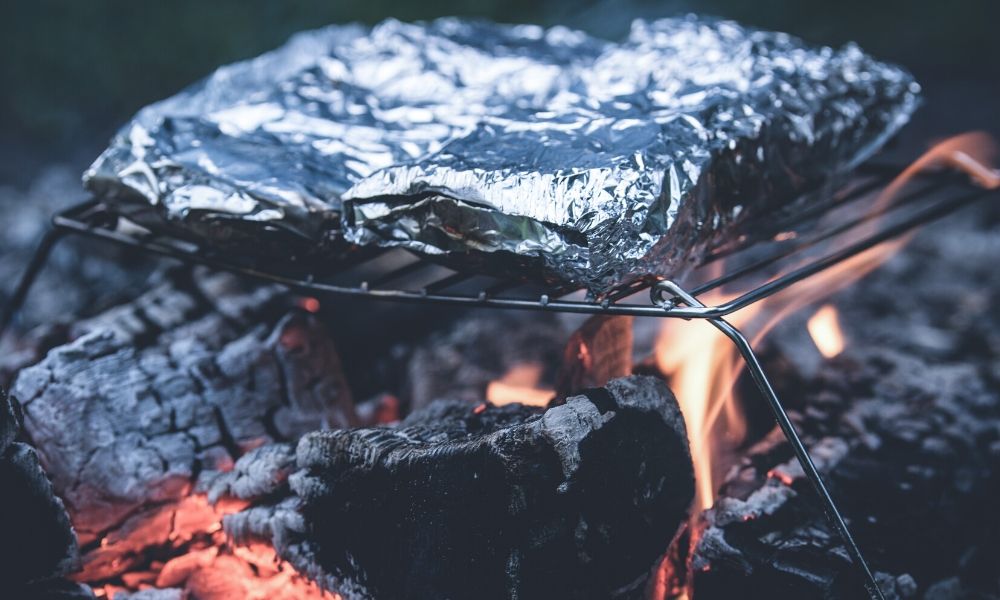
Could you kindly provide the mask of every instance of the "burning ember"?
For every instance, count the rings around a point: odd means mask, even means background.
[[[169,518],[162,522],[170,527],[169,546],[148,552],[149,560],[136,564],[127,572],[109,582],[95,583],[90,579],[91,573],[85,568],[75,579],[92,584],[95,596],[109,600],[125,597],[129,593],[149,589],[175,589],[180,591],[179,597],[195,598],[199,600],[271,600],[276,599],[299,600],[333,600],[339,597],[323,590],[299,574],[287,563],[279,559],[271,546],[256,543],[245,546],[231,546],[222,530],[221,518],[245,508],[246,503],[225,499],[212,507],[202,493],[186,498],[176,509],[163,511]],[[101,550],[109,553],[122,552],[115,546],[125,541],[111,533],[100,541]],[[150,525],[156,527],[162,520],[153,518]],[[141,545],[141,540],[131,539],[129,543]]]

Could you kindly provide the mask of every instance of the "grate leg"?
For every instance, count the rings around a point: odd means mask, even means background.
[[[0,339],[2,339],[7,329],[23,305],[32,286],[41,270],[45,266],[53,248],[58,241],[63,238],[66,232],[60,229],[49,229],[42,238],[19,281],[14,291],[0,314]]]
[[[730,338],[738,348],[758,388],[769,404],[777,422],[794,451],[797,459],[818,495],[827,518],[838,532],[854,563],[861,573],[866,590],[872,600],[884,600],[884,596],[878,586],[870,569],[821,477],[763,370],[746,337],[737,329],[723,319],[709,319],[710,323]]]
[[[820,475],[769,381],[748,340],[739,330],[723,318],[709,318],[708,321],[733,341],[742,356],[757,387],[768,403],[780,428],[791,445],[797,459],[820,499],[826,517],[839,534],[854,564],[859,571],[866,590],[871,600],[885,600],[869,567]],[[656,285],[652,291],[654,303],[662,304],[661,295],[665,292],[691,306],[703,306],[699,301],[671,281],[663,281]]]

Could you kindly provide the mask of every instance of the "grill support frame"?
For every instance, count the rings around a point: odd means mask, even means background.
[[[709,307],[698,300],[699,295],[777,262],[766,258],[744,269],[745,273],[729,273],[689,290],[670,280],[649,281],[629,290],[629,296],[649,289],[649,304],[622,304],[609,298],[599,302],[562,299],[562,295],[542,294],[536,297],[505,297],[489,294],[484,287],[477,295],[444,294],[449,284],[464,280],[466,275],[456,272],[420,289],[410,290],[373,286],[367,281],[348,286],[331,283],[311,275],[300,277],[285,275],[250,265],[235,263],[198,248],[185,248],[118,230],[118,216],[99,200],[92,199],[66,209],[53,217],[53,227],[44,234],[0,317],[0,339],[26,300],[32,286],[56,244],[69,235],[87,236],[192,264],[201,264],[274,283],[311,295],[344,295],[368,297],[374,300],[440,303],[463,307],[558,311],[582,314],[601,314],[706,320],[730,339],[736,347],[759,391],[766,401],[818,497],[826,516],[841,538],[871,600],[885,600],[870,568],[767,376],[746,336],[725,318],[730,315],[869,249],[986,197],[998,195],[987,190],[972,188],[966,183],[960,196],[919,209],[903,220],[820,258],[811,260],[758,286],[727,302]],[[899,170],[885,165],[867,165],[867,171],[890,177]],[[936,174],[927,189],[941,185],[948,175]],[[891,208],[857,219],[858,224],[881,216]],[[391,283],[395,273],[378,277],[377,283]],[[411,263],[398,269],[407,273],[419,269]],[[502,281],[492,289],[506,290],[514,286]],[[780,254],[779,260],[794,254],[794,250]],[[853,228],[841,224],[840,234]],[[928,195],[926,189],[913,196]]]

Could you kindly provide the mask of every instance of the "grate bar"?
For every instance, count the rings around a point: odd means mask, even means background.
[[[370,287],[380,287],[387,283],[398,280],[423,270],[432,266],[429,262],[418,259],[412,262],[383,274],[368,283]]]
[[[455,286],[472,278],[474,276],[465,272],[456,272],[423,287],[422,291],[429,294],[434,294]]]
[[[694,289],[696,294],[700,294],[740,279],[752,273],[757,272],[781,260],[803,251],[817,246],[862,225],[874,222],[890,213],[899,210],[925,198],[929,194],[939,191],[948,185],[947,181],[935,180],[925,187],[900,196],[897,200],[883,209],[852,218],[817,235],[808,237],[794,245],[788,245],[769,255],[718,277]]]
[[[976,189],[957,199],[950,195],[836,252],[808,260],[793,270],[760,284],[727,303],[705,307],[680,306],[664,308],[650,303],[631,300],[638,293],[649,288],[651,281],[637,282],[599,302],[583,299],[564,299],[577,289],[549,289],[533,295],[501,295],[524,285],[517,279],[494,279],[472,293],[448,293],[447,289],[473,278],[475,274],[457,272],[415,289],[384,286],[433,264],[419,258],[408,264],[378,276],[367,285],[350,285],[333,283],[328,276],[312,275],[300,276],[237,263],[188,245],[179,245],[172,240],[137,237],[108,225],[114,221],[108,208],[95,199],[73,207],[53,217],[56,228],[83,234],[191,263],[199,263],[286,285],[302,292],[362,296],[385,300],[444,303],[458,306],[555,311],[572,313],[691,318],[714,318],[728,315],[848,258],[923,224],[934,220],[989,194],[987,190]],[[692,288],[691,292],[697,295],[759,272],[866,224],[887,213],[897,211],[944,190],[956,180],[951,177],[934,177],[919,189],[905,194],[885,210],[866,213],[795,243],[789,243],[774,252]],[[352,268],[383,255],[385,251],[359,255],[360,260],[340,271],[349,274]],[[967,192],[970,186],[960,188]]]

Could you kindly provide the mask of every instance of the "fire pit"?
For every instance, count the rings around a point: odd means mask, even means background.
[[[482,583],[488,596],[551,597],[732,596],[746,580],[766,590],[853,595],[863,588],[871,598],[910,594],[917,584],[907,575],[876,577],[847,524],[871,479],[866,473],[845,479],[857,488],[844,515],[828,489],[824,476],[853,460],[852,447],[875,448],[886,431],[862,405],[835,406],[821,395],[789,412],[778,395],[792,378],[771,379],[755,346],[774,324],[856,282],[898,250],[917,228],[995,194],[1000,178],[980,154],[984,137],[970,134],[944,142],[906,169],[869,160],[828,202],[749,224],[755,231],[717,246],[685,280],[643,276],[602,295],[563,280],[544,285],[377,245],[352,249],[331,265],[278,263],[141,225],[115,204],[96,197],[58,213],[2,314],[0,333],[11,323],[56,242],[72,233],[198,266],[173,272],[156,288],[126,307],[81,324],[40,363],[22,370],[12,391],[24,408],[24,436],[38,447],[45,473],[18,433],[17,403],[6,404],[4,454],[65,530],[62,496],[77,533],[51,572],[63,575],[78,552],[84,560],[77,578],[105,597],[160,598],[299,597],[467,597]],[[357,404],[348,383],[351,372],[324,328],[323,306],[342,298],[474,309],[516,309],[587,316],[561,352],[518,353],[470,379],[481,401],[470,403],[451,369],[433,373],[449,402],[425,403],[384,394]],[[783,437],[759,435],[741,457],[719,458],[714,432],[735,408],[729,390],[744,368]],[[845,349],[836,310],[828,304],[809,321],[808,328],[822,356],[834,357]],[[633,317],[666,318],[654,359],[633,365]],[[824,531],[801,532],[799,481],[807,481],[836,539]],[[861,387],[880,374],[918,370],[899,357],[875,356],[872,370],[848,380]],[[833,556],[774,563],[787,547],[775,541],[790,530],[802,546]],[[731,347],[673,330],[683,320],[705,320],[729,340]],[[954,449],[928,435],[917,414],[905,413],[928,456]],[[821,419],[858,420],[856,444],[827,434]],[[410,355],[411,377],[422,377],[438,356],[428,349],[423,364]],[[98,424],[76,436],[64,437],[74,419]],[[959,394],[949,409],[962,429],[966,410]],[[800,437],[801,413],[824,412],[807,423],[809,444]],[[203,269],[246,276],[266,286],[250,286]],[[291,315],[287,311],[281,287],[301,294]],[[473,353],[491,334],[457,334],[477,341],[458,353]],[[853,564],[854,577],[841,578],[838,558]]]

